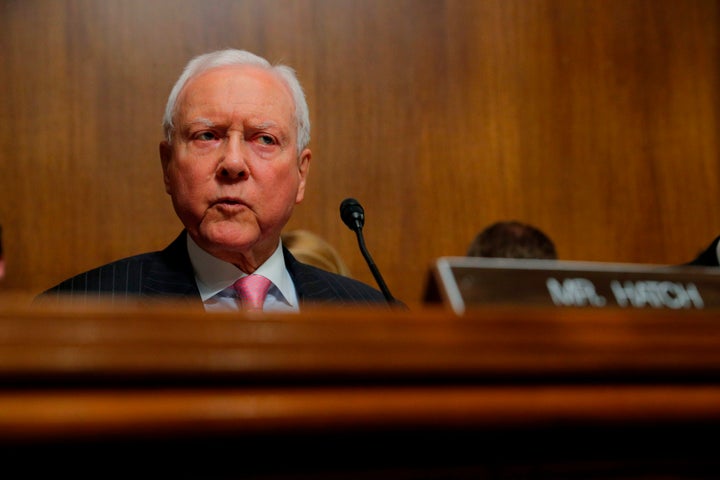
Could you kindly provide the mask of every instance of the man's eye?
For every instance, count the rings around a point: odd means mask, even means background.
[[[195,135],[195,139],[203,141],[208,141],[216,139],[217,137],[214,133],[209,131],[204,131],[206,132],[201,132]]]
[[[260,135],[258,138],[260,142],[266,145],[273,145],[276,143],[274,137],[273,137],[269,135]]]

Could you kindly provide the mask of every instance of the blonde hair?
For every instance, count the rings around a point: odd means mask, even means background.
[[[345,276],[350,276],[350,271],[334,247],[318,235],[306,230],[294,230],[283,232],[281,236],[283,245],[301,262],[335,273]]]

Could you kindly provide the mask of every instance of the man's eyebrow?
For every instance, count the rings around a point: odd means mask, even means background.
[[[212,121],[206,118],[202,117],[198,117],[198,118],[193,119],[183,123],[183,128],[188,128],[196,124],[200,124],[207,127],[211,128],[216,126],[216,124]]]
[[[262,130],[272,128],[277,128],[278,126],[277,122],[271,121],[263,121],[265,122],[260,122],[251,126],[254,126],[252,127],[258,130]]]

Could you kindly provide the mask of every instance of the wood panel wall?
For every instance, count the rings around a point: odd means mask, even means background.
[[[562,259],[646,263],[680,263],[690,259],[720,232],[720,200],[718,127],[720,120],[720,2],[713,0],[144,0],[3,0],[0,4],[0,214],[8,272],[0,289],[37,292],[79,271],[122,257],[166,246],[182,228],[163,189],[157,148],[162,112],[169,89],[189,57],[219,48],[239,47],[296,67],[311,107],[313,159],[307,195],[288,227],[313,229],[337,247],[358,279],[375,284],[358,250],[355,235],[339,220],[338,205],[348,195],[359,199],[366,209],[365,240],[394,295],[410,304],[420,301],[428,266],[438,256],[464,254],[472,236],[495,220],[514,219],[533,223],[552,236]]]

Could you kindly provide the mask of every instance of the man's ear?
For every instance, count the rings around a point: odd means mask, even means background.
[[[171,185],[168,172],[169,167],[172,157],[172,146],[165,140],[159,143],[159,151],[162,169],[163,171],[163,177],[166,193],[171,194]]]
[[[307,176],[309,172],[310,166],[311,156],[312,158],[311,150],[307,148],[303,150],[298,158],[298,168],[299,180],[298,191],[296,197],[296,203],[299,204],[304,198],[304,194]]]

